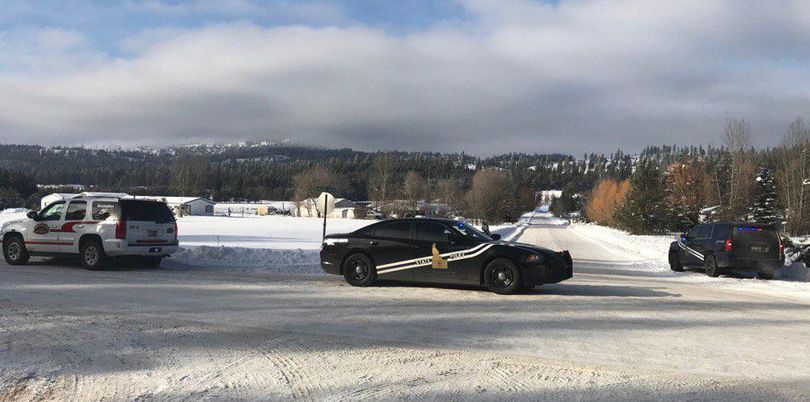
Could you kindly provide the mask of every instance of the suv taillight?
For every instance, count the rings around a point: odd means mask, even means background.
[[[732,241],[731,239],[727,239],[725,242],[724,249],[727,252],[731,252],[732,250]]]
[[[178,226],[176,222],[176,220],[173,224],[174,241],[178,239]]]
[[[125,239],[127,230],[126,229],[126,221],[122,219],[117,222],[115,230],[115,238],[118,239]]]

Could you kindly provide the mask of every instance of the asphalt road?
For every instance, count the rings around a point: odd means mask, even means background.
[[[576,258],[574,279],[515,296],[500,296],[478,289],[387,284],[365,289],[349,287],[337,278],[133,269],[90,272],[73,265],[42,263],[19,268],[0,264],[0,400],[307,399],[516,399],[791,400],[810,399],[810,309],[805,300],[730,290],[626,268],[643,261],[633,261],[565,228],[533,227],[526,230],[519,241],[569,249]]]

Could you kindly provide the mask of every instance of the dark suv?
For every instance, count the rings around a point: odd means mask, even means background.
[[[719,222],[715,223],[699,224],[693,227],[676,242],[670,243],[669,260],[671,270],[681,272],[686,267],[703,267],[708,276],[716,277],[730,270],[753,271],[762,279],[772,279],[776,270],[784,264],[784,247],[776,228],[770,225],[750,223]]]

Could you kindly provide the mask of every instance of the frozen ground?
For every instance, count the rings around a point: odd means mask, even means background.
[[[203,272],[195,267],[187,270],[151,270],[134,267],[92,273],[71,265],[40,262],[23,268],[0,265],[0,400],[115,400],[352,399],[489,400],[545,399],[612,400],[808,400],[810,391],[810,311],[805,293],[780,289],[784,283],[806,287],[807,283],[731,278],[707,278],[699,272],[668,273],[656,249],[641,250],[647,244],[665,244],[665,238],[636,238],[596,226],[530,224],[513,230],[519,241],[570,250],[575,258],[575,278],[510,298],[475,289],[386,283],[372,288],[351,288],[336,277],[291,275],[260,272]]]

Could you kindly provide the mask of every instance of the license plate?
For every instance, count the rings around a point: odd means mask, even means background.
[[[751,246],[750,250],[753,252],[761,253],[766,252],[768,251],[768,247],[756,246]]]
[[[151,253],[157,253],[161,252],[161,248],[157,247],[153,247],[149,249],[150,254]]]
[[[148,233],[148,237],[156,237],[157,235],[157,230],[149,230]]]

